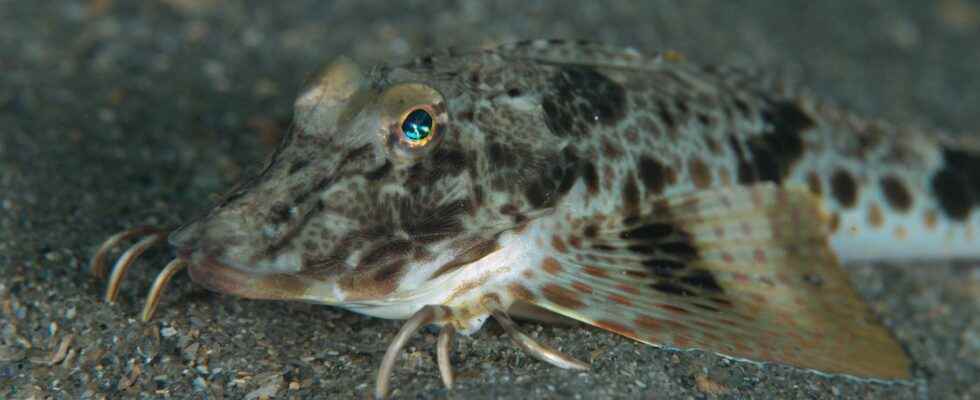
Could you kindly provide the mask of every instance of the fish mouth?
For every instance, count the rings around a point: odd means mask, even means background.
[[[335,304],[337,301],[334,290],[335,286],[333,282],[306,276],[301,273],[279,273],[257,274],[247,272],[224,263],[212,256],[205,256],[191,262],[188,271],[193,281],[212,291],[230,294],[251,299],[278,300],[296,300],[327,304]]]

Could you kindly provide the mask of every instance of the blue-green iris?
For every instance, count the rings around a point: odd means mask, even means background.
[[[416,109],[406,116],[401,126],[402,131],[406,138],[411,141],[421,141],[431,134],[433,126],[433,120],[431,115],[423,109]]]

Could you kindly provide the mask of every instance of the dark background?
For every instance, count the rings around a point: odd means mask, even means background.
[[[323,306],[244,300],[203,291],[181,273],[172,283],[153,322],[138,322],[143,296],[153,277],[170,257],[167,249],[153,250],[133,268],[114,307],[100,302],[103,285],[85,272],[88,258],[105,236],[139,224],[174,225],[202,211],[241,176],[255,169],[290,121],[292,100],[304,81],[337,54],[345,54],[365,63],[406,58],[421,50],[453,45],[482,46],[528,38],[582,38],[646,50],[675,49],[700,62],[757,66],[805,84],[815,95],[869,116],[957,133],[977,134],[980,116],[980,1],[950,0],[596,2],[592,1],[407,2],[353,1],[224,2],[203,0],[135,1],[0,1],[0,399],[46,394],[55,398],[108,397],[240,398],[263,388],[281,398],[347,398],[368,396],[382,355],[401,322],[374,319]],[[980,398],[980,271],[975,264],[909,263],[905,265],[847,266],[857,286],[909,351],[915,363],[915,380],[908,384],[881,384],[824,376],[788,367],[732,362],[710,354],[661,350],[594,329],[523,325],[524,330],[594,365],[589,373],[562,371],[527,357],[493,322],[471,338],[458,337],[453,361],[459,377],[455,392],[443,390],[434,358],[435,334],[418,334],[397,364],[393,384],[400,398],[706,398]],[[52,366],[45,363],[69,335],[67,359]]]

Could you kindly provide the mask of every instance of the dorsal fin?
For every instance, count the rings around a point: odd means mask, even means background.
[[[803,189],[783,189],[767,184],[753,187],[703,191],[660,200],[651,213],[599,225],[587,220],[561,224],[569,229],[550,238],[551,248],[541,261],[541,273],[536,274],[528,301],[553,311],[650,344],[683,349],[697,348],[740,359],[783,363],[824,372],[878,379],[908,379],[910,364],[904,352],[855,292],[827,244],[826,219],[816,198]]]

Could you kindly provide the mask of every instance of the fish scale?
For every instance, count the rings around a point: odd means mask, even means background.
[[[113,267],[105,299],[113,301],[126,271],[146,248],[168,238],[178,256],[162,270],[149,294],[142,318],[150,320],[171,275],[187,267],[193,281],[210,289],[249,298],[305,301],[337,306],[368,315],[407,320],[383,356],[375,396],[387,396],[396,359],[414,331],[429,323],[440,327],[437,356],[442,380],[450,388],[454,381],[449,353],[454,334],[473,334],[492,316],[528,354],[563,368],[585,369],[589,366],[522,333],[509,315],[545,321],[568,317],[648,344],[680,349],[696,348],[743,360],[782,363],[823,372],[880,380],[909,379],[909,359],[852,287],[838,261],[926,258],[976,258],[979,248],[974,232],[980,195],[980,153],[965,144],[881,122],[864,120],[812,99],[759,72],[693,64],[674,51],[651,54],[578,42],[528,41],[474,52],[452,49],[419,57],[405,64],[363,69],[344,57],[330,65],[296,100],[295,124],[262,172],[224,197],[205,216],[172,231],[145,226],[122,232],[106,240],[92,259],[92,272],[104,276],[108,252],[122,241],[146,236],[122,255]]]

